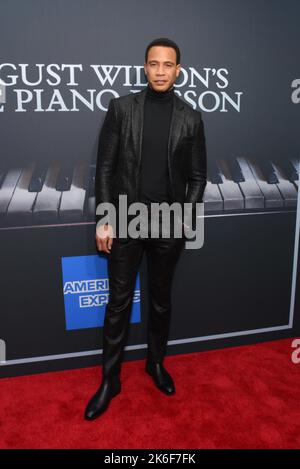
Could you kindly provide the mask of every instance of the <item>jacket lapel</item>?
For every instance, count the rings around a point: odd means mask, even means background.
[[[132,133],[134,149],[136,155],[137,161],[138,166],[139,166],[141,159],[142,144],[142,140],[144,117],[144,105],[146,93],[146,88],[140,92],[135,94],[135,98],[132,105]]]
[[[173,109],[171,117],[169,136],[168,149],[168,156],[170,163],[174,153],[179,140],[181,136],[184,119],[184,106],[180,99],[177,95],[174,95],[173,102]]]

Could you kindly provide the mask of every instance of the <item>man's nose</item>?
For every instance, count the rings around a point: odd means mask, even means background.
[[[158,75],[164,75],[164,70],[163,65],[162,65],[158,67],[157,72]]]

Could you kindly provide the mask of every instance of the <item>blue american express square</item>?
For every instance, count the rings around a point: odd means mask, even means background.
[[[62,257],[62,271],[64,302],[65,308],[66,329],[69,330],[89,328],[103,326],[105,314],[105,309],[109,296],[109,283],[107,269],[107,259],[97,255],[91,255],[87,256]],[[141,321],[140,302],[140,278],[138,273],[137,275],[133,300],[131,318],[131,323],[138,323]]]

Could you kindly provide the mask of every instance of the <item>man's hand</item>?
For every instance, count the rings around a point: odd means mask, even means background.
[[[113,241],[113,228],[112,226],[108,224],[104,224],[104,225],[97,226],[95,239],[96,238],[97,249],[100,251],[107,252],[105,253],[110,253],[111,248]]]

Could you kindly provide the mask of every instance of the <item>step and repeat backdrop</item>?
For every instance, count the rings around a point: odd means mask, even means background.
[[[202,249],[184,249],[176,268],[172,293],[173,314],[167,354],[176,354],[296,336],[300,332],[299,239],[300,213],[299,191],[299,156],[300,76],[298,56],[300,3],[296,0],[251,0],[183,0],[142,2],[138,0],[11,0],[1,1],[0,112],[1,153],[0,168],[0,253],[1,291],[0,346],[1,376],[7,376],[101,364],[103,318],[109,293],[106,255],[97,252],[95,244],[95,168],[99,133],[110,99],[143,90],[146,84],[143,68],[145,48],[156,37],[168,37],[178,43],[182,56],[182,69],[175,85],[177,96],[202,113],[206,135],[208,162],[208,181],[204,196],[205,216],[205,239]],[[137,278],[125,359],[145,358],[148,307],[147,266],[144,257]]]

